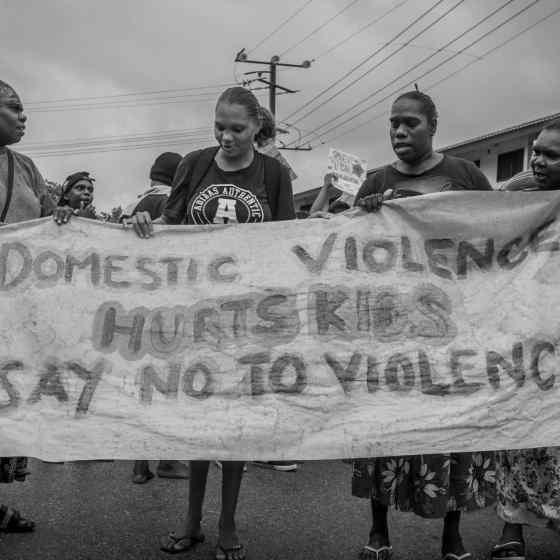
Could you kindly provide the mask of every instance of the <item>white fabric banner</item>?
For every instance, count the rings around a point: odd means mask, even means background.
[[[226,226],[160,227],[152,239],[141,240],[128,228],[78,219],[60,228],[48,219],[0,228],[0,456],[27,455],[52,460],[108,458],[147,459],[320,459],[560,445],[560,402],[557,349],[560,332],[560,227],[557,221],[560,196],[553,193],[490,193],[443,193],[388,202],[379,213],[366,215],[355,209],[331,219]]]

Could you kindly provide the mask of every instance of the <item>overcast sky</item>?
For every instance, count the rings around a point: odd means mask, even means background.
[[[482,55],[560,7],[558,0],[443,0],[414,25],[413,21],[436,4],[436,0],[157,0],[0,0],[0,78],[14,85],[28,110],[28,134],[16,149],[32,156],[45,178],[61,181],[71,172],[85,169],[96,175],[96,205],[99,210],[130,202],[148,185],[148,168],[161,151],[185,152],[212,144],[213,109],[218,94],[226,85],[247,78],[243,73],[266,68],[234,62],[235,53],[246,47],[251,58],[266,60],[278,54],[283,62],[294,63],[315,59],[309,69],[280,69],[278,83],[299,93],[278,96],[277,119],[293,125],[281,139],[287,143],[297,140],[299,133],[313,151],[283,152],[299,176],[293,185],[296,192],[320,185],[326,166],[329,146],[360,155],[370,167],[391,161],[387,115],[393,97],[416,81],[434,97],[441,117],[435,146],[443,146],[505,127],[560,111],[560,74],[558,66],[560,12],[551,15],[532,29],[479,60]],[[438,50],[505,3],[506,7],[443,50]],[[527,10],[463,52],[458,52],[526,6]],[[469,66],[438,85],[432,86],[471,62]],[[259,91],[263,104],[267,104],[267,91]],[[340,79],[354,67],[359,67],[345,79]]]

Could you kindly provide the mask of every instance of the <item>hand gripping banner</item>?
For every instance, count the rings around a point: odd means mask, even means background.
[[[560,196],[554,193],[443,193],[388,202],[377,214],[365,214],[355,209],[331,219],[225,226],[161,227],[146,241],[123,227],[78,219],[60,228],[48,219],[0,227],[0,456],[28,455],[50,460],[109,458],[140,459],[315,459],[467,451],[560,445],[560,385],[557,351],[560,330]]]

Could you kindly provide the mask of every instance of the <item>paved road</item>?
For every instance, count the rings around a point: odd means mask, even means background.
[[[172,528],[186,501],[187,485],[185,481],[174,481],[156,478],[142,486],[130,484],[131,462],[102,463],[96,462],[56,465],[32,461],[33,475],[23,484],[0,485],[0,501],[15,505],[38,523],[37,531],[30,535],[0,535],[0,560],[157,560],[171,557],[158,551],[157,537]],[[295,473],[280,473],[249,466],[241,493],[238,520],[240,534],[249,551],[250,560],[320,560],[327,559],[354,560],[368,533],[368,502],[350,496],[350,465],[337,462],[307,462]],[[411,514],[393,513],[390,519],[396,560],[438,560],[439,556],[439,534],[441,522],[420,519]],[[487,558],[487,551],[498,533],[500,525],[492,509],[465,516],[463,527],[464,540],[477,559]],[[219,471],[212,466],[209,482],[204,528],[208,541],[193,554],[175,556],[179,558],[212,559],[216,540],[218,506]],[[527,535],[530,541],[529,558],[541,560],[558,560],[560,556],[560,537],[546,530],[530,530]]]

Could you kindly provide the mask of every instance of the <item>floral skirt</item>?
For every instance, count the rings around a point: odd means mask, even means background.
[[[509,523],[517,523],[550,528],[560,531],[560,447],[496,452],[496,471],[498,502],[497,511],[500,518]]]
[[[411,511],[423,517],[432,518],[440,518],[450,511],[466,511],[483,508],[493,504],[496,498],[494,452],[477,452],[471,453],[406,456],[363,459],[354,462],[352,482],[352,495],[363,498],[370,498],[378,503],[404,511]]]
[[[20,481],[24,481],[27,474],[28,474],[27,467],[28,461],[26,457],[0,457],[0,483],[10,483],[15,480]]]

